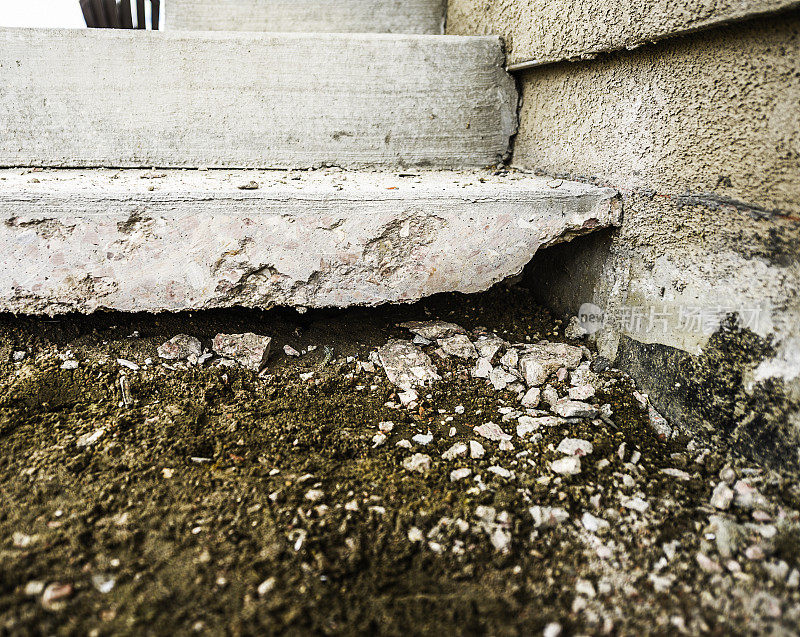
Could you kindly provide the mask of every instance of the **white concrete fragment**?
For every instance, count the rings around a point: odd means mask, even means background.
[[[563,475],[578,475],[581,471],[581,462],[579,457],[575,456],[566,456],[550,463],[550,466],[553,472]]]
[[[402,464],[405,469],[412,472],[426,473],[430,470],[432,462],[430,456],[416,452],[415,454],[403,460]]]
[[[478,459],[482,457],[485,453],[485,449],[481,443],[477,441],[472,440],[469,442],[470,454],[471,459]]]
[[[565,399],[560,399],[552,407],[554,413],[564,418],[594,418],[600,413],[597,407],[584,402]]]
[[[532,387],[525,393],[521,401],[522,406],[529,408],[536,408],[540,401],[541,390],[537,387]]]
[[[404,0],[402,2],[379,0],[170,0],[166,26],[170,30],[199,31],[257,31],[321,33],[325,32],[352,33],[395,33],[440,35],[443,31],[446,1],[442,0]]]
[[[478,357],[477,351],[469,338],[465,335],[455,335],[450,337],[439,339],[438,344],[446,354],[465,359],[472,359]]]
[[[431,341],[445,338],[460,334],[466,334],[466,331],[459,325],[439,320],[432,320],[430,321],[410,321],[399,324],[399,327],[407,329],[414,334],[423,338],[430,342]]]
[[[492,335],[480,336],[474,343],[480,357],[486,359],[490,362],[496,353],[503,347],[507,346],[507,343],[502,339],[493,334]]]
[[[470,468],[465,467],[451,471],[450,476],[450,481],[455,482],[466,478],[470,476],[472,472]]]
[[[511,436],[503,431],[498,425],[492,422],[488,422],[475,428],[474,431],[478,434],[487,439],[493,441],[500,441],[504,440],[509,441],[511,440]]]
[[[517,91],[513,79],[506,73],[499,37],[471,37],[377,34],[140,32],[109,29],[0,29],[0,46],[4,62],[0,67],[0,166],[57,166],[286,168],[328,165],[459,168],[497,165],[509,150],[509,138],[516,130]]]
[[[489,378],[493,370],[493,368],[488,358],[479,358],[471,372],[472,376],[476,378]]]
[[[545,528],[554,527],[569,519],[569,515],[567,511],[559,507],[552,507],[535,505],[529,509],[534,522],[534,526],[541,528]]]
[[[713,491],[710,501],[711,506],[721,510],[725,510],[729,508],[734,497],[734,492],[725,482],[719,482]]]
[[[462,442],[454,444],[446,451],[441,455],[444,460],[452,460],[459,456],[465,455],[468,450],[467,444]]]
[[[159,357],[168,360],[181,360],[186,359],[193,355],[199,357],[202,353],[202,345],[198,338],[183,334],[178,334],[158,347],[157,350]]]
[[[592,443],[586,440],[574,438],[564,438],[559,444],[555,451],[570,456],[583,456],[591,454],[593,451],[593,447]]]
[[[517,381],[517,377],[500,367],[495,367],[489,374],[488,378],[495,390],[500,391],[506,388],[508,385]]]
[[[581,518],[582,525],[590,532],[595,533],[610,528],[610,523],[606,520],[595,516],[588,512],[584,512]]]
[[[483,171],[422,173],[413,182],[391,173],[344,172],[330,169],[292,174],[278,171],[248,172],[262,185],[257,191],[238,190],[241,177],[236,171],[167,171],[159,180],[141,179],[144,171],[48,170],[37,173],[37,183],[17,170],[0,171],[0,311],[30,313],[90,312],[103,308],[125,311],[173,311],[235,306],[262,307],[274,306],[338,307],[412,301],[444,291],[478,292],[521,270],[538,249],[583,232],[618,222],[619,213],[613,190],[565,182],[557,189],[549,188],[545,179],[521,175],[502,177]]]
[[[214,339],[212,348],[218,355],[235,361],[244,367],[256,372],[260,371],[266,363],[270,351],[271,337],[250,333],[242,334],[217,334]]]
[[[519,368],[525,377],[528,386],[541,386],[551,374],[556,373],[560,368],[575,369],[580,364],[583,354],[580,348],[560,343],[544,343],[540,344],[530,345],[525,347],[519,361]]]
[[[416,346],[406,341],[390,340],[386,345],[378,349],[378,356],[390,382],[404,390],[408,390],[416,386],[420,386],[441,379],[433,365],[429,356]]]

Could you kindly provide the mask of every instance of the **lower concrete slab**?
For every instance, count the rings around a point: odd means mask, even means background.
[[[23,170],[0,170],[0,312],[56,314],[110,309],[126,311],[171,311],[233,306],[264,307],[276,306],[337,307],[414,301],[431,294],[448,291],[477,292],[521,271],[538,249],[620,222],[621,210],[614,190],[509,171],[425,172],[266,171]]]

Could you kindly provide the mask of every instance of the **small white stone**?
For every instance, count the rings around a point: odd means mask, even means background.
[[[270,577],[259,584],[257,588],[257,593],[260,597],[264,597],[266,595],[274,589],[276,584],[276,578]]]
[[[487,358],[479,358],[474,368],[471,373],[473,377],[478,378],[489,378],[493,368],[489,359]]]
[[[566,456],[568,457],[561,458],[550,463],[551,469],[556,473],[563,475],[578,475],[581,471],[581,463],[580,458],[573,456]]]
[[[325,494],[324,491],[317,489],[310,489],[305,495],[305,499],[310,500],[308,501],[314,502],[318,501],[323,498]]]
[[[599,410],[594,406],[584,402],[565,399],[560,399],[552,406],[553,412],[562,417],[567,418],[594,418],[599,414]]]
[[[378,433],[373,436],[372,440],[373,444],[373,448],[376,448],[385,444],[387,440],[387,436],[382,433]]]
[[[498,465],[494,465],[487,468],[487,471],[504,478],[508,478],[512,477],[512,473],[507,469]]]
[[[511,440],[511,436],[507,434],[496,424],[492,422],[488,422],[473,429],[476,433],[489,440],[495,441],[506,440]]]
[[[585,529],[593,533],[610,528],[609,522],[601,518],[595,516],[588,512],[584,512],[581,518],[581,522]]]
[[[378,424],[378,428],[381,433],[387,434],[392,431],[394,427],[394,423],[390,421],[383,421]]]
[[[596,595],[596,591],[594,585],[590,581],[583,579],[577,579],[575,587],[575,591],[579,594],[583,595],[590,598],[594,598]]]
[[[515,450],[514,445],[510,441],[506,440],[500,440],[498,447],[500,451],[511,452]]]
[[[454,412],[457,414],[463,414],[465,413],[465,409],[463,405],[458,405],[454,408]]]
[[[691,475],[684,471],[674,468],[664,468],[666,469],[661,469],[661,473],[672,477],[682,481],[688,481],[691,479]]]
[[[411,527],[408,532],[407,536],[410,541],[415,543],[420,542],[424,540],[424,535],[422,531],[417,527]]]
[[[467,444],[462,442],[458,442],[453,445],[446,451],[442,455],[443,460],[452,460],[459,456],[465,455],[468,450]]]
[[[568,391],[569,399],[577,401],[585,401],[595,396],[595,390],[593,386],[589,385],[578,386],[570,387]]]
[[[23,351],[14,351],[12,354],[12,360],[15,362],[20,362],[24,360],[27,354],[27,352]]]
[[[623,507],[640,513],[644,513],[649,507],[649,503],[641,498],[637,497],[627,498],[622,499],[621,504]]]
[[[396,442],[396,446],[402,448],[411,449],[413,445],[412,444],[409,440],[405,439],[402,439]]]
[[[72,359],[63,362],[61,366],[60,366],[62,370],[73,370],[77,369],[79,364],[77,360]]]
[[[470,453],[470,457],[474,459],[478,459],[484,456],[485,452],[485,449],[481,443],[477,441],[471,440],[469,443]]]
[[[519,437],[524,438],[532,433],[536,432],[540,428],[540,424],[537,419],[527,416],[519,416],[516,432]]]
[[[554,527],[569,519],[569,515],[567,511],[558,507],[540,506],[536,505],[529,509],[534,522],[534,526],[544,528]]]
[[[512,369],[516,369],[519,361],[519,356],[517,350],[513,349],[509,349],[500,359],[500,363],[506,367]]]
[[[562,625],[556,622],[552,622],[547,624],[543,631],[543,637],[560,637],[562,633]]]
[[[431,457],[425,454],[417,453],[403,460],[402,465],[406,470],[426,474],[430,469],[432,465]]]
[[[299,351],[287,344],[283,348],[284,353],[288,356],[293,357],[298,357],[301,355]]]
[[[555,451],[571,456],[585,456],[591,454],[593,451],[593,447],[592,443],[586,440],[575,438],[564,438],[559,444]]]
[[[734,497],[734,493],[732,489],[730,489],[726,483],[721,481],[717,485],[714,489],[710,501],[711,506],[721,510],[727,510],[730,506]]]
[[[137,363],[124,359],[119,358],[115,361],[121,366],[127,368],[133,371],[137,371],[141,368]]]
[[[478,358],[478,353],[474,346],[467,336],[462,334],[458,334],[450,337],[439,339],[438,344],[446,354],[460,358],[467,359]]]
[[[417,434],[412,437],[412,441],[420,445],[425,446],[429,444],[433,441],[433,436],[430,431],[426,434]]]
[[[518,380],[516,376],[500,367],[496,367],[489,373],[488,377],[494,389],[501,392],[504,389],[510,384]]]
[[[470,468],[465,467],[451,471],[450,476],[450,481],[455,482],[466,478],[470,476],[472,472]]]
[[[528,390],[524,395],[521,401],[522,406],[532,409],[537,407],[539,404],[541,396],[541,390],[537,387],[533,387]]]

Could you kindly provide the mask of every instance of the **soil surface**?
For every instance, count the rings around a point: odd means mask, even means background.
[[[409,306],[331,312],[215,311],[167,315],[100,314],[52,319],[0,316],[0,633],[9,635],[358,634],[568,635],[573,634],[796,634],[800,629],[800,491],[796,482],[697,441],[660,421],[628,377],[584,349],[581,368],[560,369],[548,378],[535,402],[519,379],[505,384],[473,376],[476,360],[445,354],[439,341],[419,345],[442,379],[412,393],[391,384],[375,352],[391,339],[413,339],[401,321],[446,320],[464,328],[473,343],[494,332],[505,342],[490,358],[492,368],[514,375],[514,362],[500,357],[541,341],[585,344],[565,337],[565,326],[533,303],[522,289],[500,287],[480,296],[444,295]],[[160,359],[156,348],[179,333],[197,337],[209,352],[216,333],[271,335],[271,355],[260,374],[215,356],[180,361]],[[592,408],[589,415],[556,415],[570,390]]]

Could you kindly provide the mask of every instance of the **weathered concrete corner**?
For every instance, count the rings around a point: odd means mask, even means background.
[[[240,171],[53,171],[23,174],[4,170],[0,205],[0,311],[54,314],[107,308],[125,311],[167,311],[236,306],[262,307],[277,306],[339,307],[414,301],[431,294],[448,291],[477,292],[521,271],[538,249],[619,222],[620,209],[614,190],[515,173],[493,176],[491,172],[432,172],[402,177],[395,173],[355,173],[332,170],[299,173]],[[239,188],[253,181],[260,187],[252,191]]]

